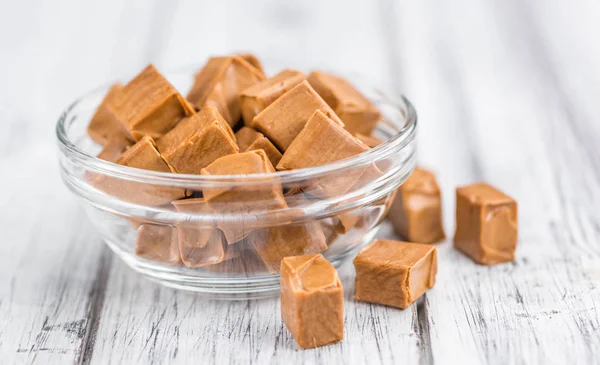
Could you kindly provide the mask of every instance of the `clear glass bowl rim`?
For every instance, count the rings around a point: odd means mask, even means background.
[[[403,148],[415,138],[417,123],[417,113],[409,99],[403,95],[399,95],[406,112],[404,116],[405,124],[397,133],[380,145],[356,156],[331,163],[309,168],[248,175],[213,175],[181,174],[151,171],[123,166],[100,159],[87,153],[70,140],[67,131],[70,118],[79,105],[101,91],[106,90],[108,86],[104,85],[88,92],[71,103],[61,114],[57,122],[55,130],[60,150],[68,158],[73,160],[93,172],[113,177],[150,184],[163,185],[208,184],[208,185],[229,183],[233,185],[244,185],[276,181],[280,183],[292,183],[320,177],[346,169],[365,166],[371,162],[385,158]],[[373,88],[380,95],[388,100],[383,103],[397,109],[404,110],[398,103],[393,102],[383,93]],[[169,74],[178,73],[184,71],[180,69],[166,73],[168,79]]]

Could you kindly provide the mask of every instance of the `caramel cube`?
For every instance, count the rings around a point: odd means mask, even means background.
[[[264,80],[244,90],[240,94],[240,104],[245,125],[252,125],[253,118],[282,95],[307,78],[302,72],[294,70],[286,69],[274,76]]]
[[[142,224],[138,230],[138,235],[135,250],[136,255],[152,261],[156,261],[169,264],[180,264],[180,257],[177,239],[177,230],[173,227],[165,225]]]
[[[355,137],[369,147],[372,148],[379,146],[382,142],[382,141],[375,137],[368,135],[364,135],[360,133],[355,133]]]
[[[307,81],[303,81],[285,93],[272,103],[256,116],[253,120],[252,126],[269,138],[279,150],[285,152],[292,143],[296,137],[302,130],[315,111],[319,110],[330,118],[333,122],[343,126],[344,125],[335,113],[308,83]]]
[[[233,126],[237,123],[241,116],[238,94],[245,89],[264,79],[264,75],[258,70],[241,57],[235,56],[229,56],[225,57],[215,57],[211,58],[200,72],[196,75],[194,83],[186,99],[201,109],[207,105],[211,105],[217,108],[221,114],[228,123]]]
[[[107,144],[114,138],[125,135],[125,131],[122,124],[116,117],[109,106],[115,103],[120,97],[123,91],[123,85],[117,83],[117,84],[112,85],[100,105],[99,105],[88,126],[88,134],[92,139],[95,142],[103,146]]]
[[[154,139],[158,139],[174,127],[182,118],[194,114],[194,109],[164,77],[158,71],[153,65],[149,65],[123,88],[121,94],[112,107],[114,113],[124,126],[129,138],[136,141],[140,140],[143,136],[149,136]]]
[[[329,344],[342,340],[344,335],[343,290],[337,271],[321,254],[285,257],[281,262],[280,290],[282,319],[298,344],[302,348],[312,348]]]
[[[189,117],[185,118],[172,129],[157,141],[156,145],[159,151],[163,154],[169,153],[173,150],[181,147],[191,136],[200,131],[214,122],[217,122],[232,139],[235,140],[235,136],[229,124],[226,122],[217,109],[211,106],[208,106],[203,108],[197,113]]]
[[[122,135],[118,135],[113,137],[112,137],[97,156],[100,159],[111,162],[115,162],[123,153],[134,144]]]
[[[139,204],[155,206],[162,205],[182,198],[186,196],[186,189],[158,185],[156,186],[102,175],[94,179],[92,177],[92,183],[100,189],[112,195],[124,200]],[[117,159],[116,163],[125,166],[141,169],[163,172],[173,172],[156,149],[151,137],[145,136],[133,146],[127,150]]]
[[[361,250],[354,260],[354,264],[356,272],[355,285],[355,296],[357,300],[386,305],[405,309],[435,284],[435,278],[437,271],[437,251],[433,245],[386,240],[377,240]]]
[[[231,135],[229,128],[225,128],[220,121],[216,120],[197,131],[176,147],[168,149],[168,152],[163,154],[164,159],[172,166],[177,173],[194,174],[199,174],[201,170],[219,158],[228,155],[237,153],[239,149],[234,139]]]
[[[324,234],[318,221],[299,224],[293,224],[261,229],[253,231],[248,238],[257,253],[270,271],[275,273],[280,267],[280,262],[284,257],[323,252],[328,248]]]
[[[223,234],[212,224],[202,225],[198,223],[186,222],[177,224],[179,247],[181,259],[185,266],[194,268],[217,264],[224,260]],[[195,198],[176,201],[172,202],[173,206],[180,212],[191,213],[207,213],[211,212],[203,198]]]
[[[314,71],[309,74],[308,80],[311,85],[334,110],[344,123],[347,130],[353,134],[358,133],[369,136],[375,127],[381,116],[377,108],[365,97],[348,82],[341,78],[324,72]]]
[[[231,222],[225,225],[220,223],[219,227],[224,233],[227,241],[230,245],[244,238],[254,229],[253,225],[248,226],[253,220],[252,214],[267,212],[272,209],[279,209],[287,207],[280,182],[269,180],[258,186],[243,186],[232,188],[207,188],[203,190],[203,195],[212,211],[218,213],[226,215],[231,214],[243,214],[248,217],[239,222]],[[275,172],[264,150],[257,150],[221,157],[201,171],[201,175],[237,175],[260,174]]]
[[[276,166],[282,158],[282,155],[269,139],[263,136],[260,136],[248,147],[247,151],[263,150],[266,154],[270,161],[273,166]]]
[[[445,239],[442,217],[441,193],[434,174],[417,166],[409,177],[398,189],[398,193],[395,198],[389,211],[388,217],[397,232],[405,239],[412,242],[432,243]]]
[[[514,260],[518,236],[517,209],[517,202],[497,189],[485,183],[478,183],[456,189],[456,230],[454,238],[454,246],[479,264],[490,265]]]
[[[255,55],[251,53],[240,53],[238,56],[240,57],[250,64],[264,76],[265,72],[262,64],[256,55]]]
[[[250,127],[243,127],[235,133],[236,140],[239,147],[240,152],[246,152],[249,146],[253,144],[256,140],[263,136],[263,134]]]

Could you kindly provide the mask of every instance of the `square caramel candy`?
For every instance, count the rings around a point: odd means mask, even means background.
[[[284,258],[281,262],[280,291],[282,319],[298,344],[302,348],[312,348],[340,341],[344,336],[343,290],[338,274],[334,267],[320,254],[288,257]]]
[[[194,109],[153,65],[149,65],[124,87],[118,99],[111,105],[113,113],[122,124],[129,138],[138,142],[143,136],[149,136],[154,139],[158,139],[170,130],[183,118],[195,113]]]
[[[166,225],[142,224],[138,230],[138,235],[135,248],[135,254],[148,260],[171,264],[180,264],[180,256],[177,235],[177,231],[174,227]]]
[[[311,86],[307,81],[303,81],[282,95],[257,115],[253,120],[252,126],[271,140],[280,151],[285,152],[295,138],[302,130],[315,111],[319,110],[330,118],[333,122],[343,126],[344,124],[335,113]]]
[[[240,151],[243,152],[257,150],[263,150],[267,155],[273,166],[276,166],[279,162],[282,156],[281,152],[274,146],[272,142],[261,133],[250,127],[242,127],[235,135]]]
[[[186,196],[185,189],[166,186],[152,185],[103,175],[101,176],[92,176],[91,183],[101,190],[120,199],[138,204],[157,206],[169,203],[174,200],[180,199]],[[173,172],[156,149],[153,141],[151,137],[145,136],[139,141],[127,150],[117,159],[115,163],[129,167],[161,172]]]
[[[231,128],[218,111],[217,109],[211,106],[207,106],[198,112],[182,120],[172,129],[162,137],[156,141],[156,145],[159,151],[163,154],[169,153],[173,150],[181,147],[191,137],[196,133],[200,131],[214,122],[220,123],[220,125],[231,138],[235,140],[235,136]]]
[[[203,193],[205,199],[213,213],[227,215],[243,215],[242,221],[225,224],[219,224],[219,228],[224,232],[227,242],[232,244],[245,238],[253,228],[253,214],[267,212],[273,209],[279,209],[287,207],[283,194],[281,184],[275,180],[267,179],[264,184],[229,188],[204,188]],[[263,150],[256,150],[225,156],[218,159],[200,171],[202,175],[244,175],[269,173],[275,171],[266,154]]]
[[[485,183],[478,183],[456,189],[456,230],[454,238],[454,246],[479,264],[490,265],[514,260],[518,236],[517,209],[517,202],[497,189]]]
[[[302,72],[290,69],[286,69],[274,76],[264,80],[242,91],[239,96],[243,119],[246,125],[252,125],[253,118],[282,95],[307,78]]]
[[[319,166],[354,156],[370,149],[353,136],[340,125],[336,123],[321,111],[317,110],[313,114],[304,127],[285,152],[277,166],[277,170],[288,170]],[[316,182],[316,186],[310,189],[310,194],[328,196],[332,194],[344,194],[358,181],[366,170],[356,169],[352,171],[345,171],[336,176],[328,176]]]
[[[388,214],[388,218],[397,232],[405,239],[412,242],[432,243],[445,239],[442,217],[441,192],[434,175],[430,172],[422,168],[416,167],[413,172],[405,182],[398,188],[398,192],[390,209]]]
[[[355,296],[357,300],[386,305],[405,309],[435,284],[435,278],[437,271],[437,251],[433,245],[386,240],[377,240],[361,250],[354,260],[354,264],[356,272],[355,285]]]
[[[365,135],[369,135],[375,127],[381,116],[377,108],[352,85],[342,78],[324,72],[314,71],[308,75],[308,80],[311,85],[332,108],[344,123],[346,129],[352,133],[360,133]]]
[[[113,138],[124,136],[126,134],[122,124],[116,117],[109,106],[115,103],[120,97],[123,91],[123,85],[117,83],[111,86],[103,100],[96,110],[88,126],[87,132],[93,141],[103,146],[107,145]]]
[[[196,75],[194,83],[187,96],[187,100],[201,109],[207,105],[211,105],[217,108],[227,122],[232,126],[236,125],[241,116],[241,113],[238,96],[241,91],[251,86],[264,79],[264,74],[242,58],[237,56],[227,56],[225,57],[216,57],[210,58],[202,70]]]
[[[225,255],[223,234],[216,227],[216,225],[190,222],[182,222],[177,224],[179,247],[182,262],[188,267],[194,268],[217,264],[224,260]],[[178,212],[189,213],[209,213],[210,210],[203,198],[188,199],[175,201],[172,204]]]
[[[115,162],[123,153],[134,144],[123,135],[118,135],[116,136],[112,137],[97,156],[100,159],[111,162]]]
[[[203,128],[198,130],[181,143],[175,147],[169,148],[167,152],[162,155],[163,157],[177,173],[192,174],[199,174],[202,169],[206,167],[219,158],[228,155],[237,153],[239,149],[228,125],[226,128],[221,121],[215,120]]]
[[[251,65],[263,75],[265,74],[263,66],[261,62],[256,55],[255,55],[251,53],[241,53],[237,55],[247,62]]]

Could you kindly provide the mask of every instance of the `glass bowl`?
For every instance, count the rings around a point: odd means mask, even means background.
[[[336,267],[373,239],[398,187],[413,172],[416,156],[416,113],[409,101],[403,97],[395,103],[367,84],[359,75],[344,75],[380,109],[382,117],[373,135],[386,142],[370,150],[352,158],[312,168],[253,175],[210,176],[164,173],[126,167],[95,158],[101,147],[95,144],[86,133],[87,124],[109,87],[104,87],[87,94],[70,105],[58,121],[56,129],[62,178],[69,189],[79,198],[86,213],[107,244],[125,263],[138,272],[167,286],[201,292],[213,298],[230,299],[248,299],[277,294],[279,286],[279,262],[281,257],[320,252]],[[182,93],[189,89],[196,67],[164,74]]]

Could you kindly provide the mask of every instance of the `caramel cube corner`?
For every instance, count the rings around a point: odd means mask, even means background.
[[[144,136],[149,136],[154,139],[158,139],[170,130],[183,118],[196,113],[192,107],[153,65],[149,65],[124,87],[117,101],[112,105],[112,109],[117,118],[121,121],[130,138],[137,141]]]
[[[119,100],[123,91],[123,85],[117,83],[111,86],[101,103],[96,110],[88,126],[87,132],[93,141],[103,146],[107,145],[113,138],[124,136],[125,132],[121,123],[113,112],[110,106]]]
[[[282,157],[281,153],[273,144],[269,139],[263,136],[259,136],[247,149],[248,151],[263,150],[266,154],[270,161],[273,166],[277,166]]]
[[[105,161],[114,162],[128,149],[134,144],[122,135],[118,135],[111,138],[101,151],[97,156],[97,158],[105,160]]]
[[[281,273],[280,282],[282,319],[298,344],[302,348],[312,348],[340,341],[344,336],[343,289],[337,271],[321,254],[285,257],[281,262]]]
[[[209,59],[207,63],[200,72],[196,75],[194,83],[187,96],[187,100],[201,109],[207,105],[215,106],[227,122],[233,127],[241,117],[241,111],[239,103],[238,94],[245,89],[264,79],[263,73],[239,56],[226,56],[224,57],[214,57]]]
[[[454,246],[479,264],[490,265],[514,260],[516,247],[518,238],[517,205],[516,201],[488,184],[482,183],[478,183],[456,189],[456,230],[454,238]]]
[[[360,133],[364,135],[370,135],[372,131],[375,127],[381,116],[377,108],[350,83],[344,79],[324,72],[314,71],[308,75],[308,80],[311,85],[334,110],[344,123],[347,130],[352,133]]]
[[[441,192],[434,174],[427,170],[417,167],[405,182],[397,189],[398,191],[388,213],[388,218],[397,232],[405,239],[410,242],[433,243],[444,239],[445,235],[442,218],[442,213]]]
[[[239,152],[246,152],[249,146],[253,144],[256,140],[263,136],[263,134],[250,127],[244,126],[235,133],[236,140],[239,147]]]
[[[240,94],[240,104],[245,125],[252,125],[253,118],[282,95],[307,78],[302,72],[290,69],[286,69],[274,76],[264,80],[244,90]]]
[[[324,114],[328,116],[334,122],[342,126],[344,125],[336,114],[310,85],[307,81],[302,81],[277,99],[256,116],[253,120],[252,126],[269,138],[279,150],[285,152],[305,126],[316,110],[320,110]]]
[[[241,53],[237,55],[247,62],[251,65],[263,75],[265,74],[263,66],[261,62],[257,56],[251,53]]]
[[[437,271],[437,251],[433,245],[386,240],[377,240],[361,250],[354,260],[354,264],[356,272],[355,285],[355,296],[357,300],[386,305],[405,309],[435,284],[435,278]]]
[[[142,224],[138,230],[138,235],[135,248],[136,255],[152,261],[170,264],[180,264],[180,257],[177,236],[177,230],[173,227],[166,225]]]

